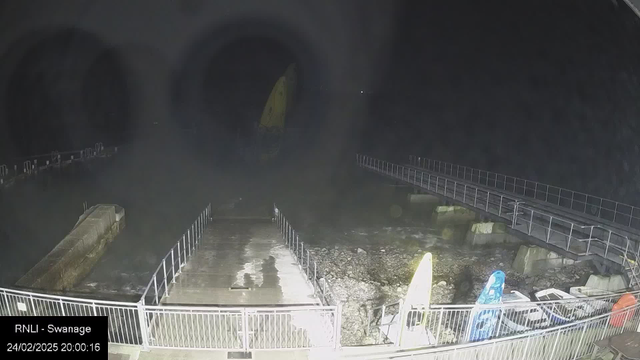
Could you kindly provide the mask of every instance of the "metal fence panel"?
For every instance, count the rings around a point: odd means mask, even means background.
[[[540,360],[555,359],[562,360],[579,359],[593,352],[594,348],[594,342],[625,332],[636,332],[640,323],[640,303],[613,313],[607,313],[581,321],[543,330],[534,331],[514,336],[474,343],[462,344],[440,348],[404,349],[400,351],[385,351],[348,356],[352,359],[366,359],[370,360],[396,358],[412,358],[429,360],[460,359],[493,360]],[[614,316],[622,320],[619,326],[613,326],[611,320]]]
[[[426,170],[457,178],[480,185],[494,188],[542,201],[581,213],[596,217],[604,220],[638,229],[640,229],[640,209],[634,206],[595,196],[538,182],[449,163],[410,155],[408,163],[412,166],[422,168]]]
[[[571,221],[532,204],[523,203],[520,199],[484,189],[480,187],[433,174],[429,172],[434,170],[449,174],[446,163],[436,162],[428,163],[425,171],[407,166],[399,165],[362,155],[356,154],[356,161],[359,166],[389,177],[406,182],[416,187],[451,199],[511,222],[511,228],[564,251],[580,256],[594,255],[617,263],[631,273],[635,273],[640,255],[640,242],[618,233],[600,225],[587,225]],[[462,169],[463,177],[468,173],[472,176],[483,173],[474,169]],[[630,276],[631,286],[635,288],[640,286],[635,277]],[[548,187],[545,191],[545,197],[554,196]],[[528,184],[524,182],[522,193]],[[478,179],[489,179],[485,176]],[[519,184],[514,180],[517,189]],[[482,180],[477,181],[482,184]]]
[[[211,221],[212,218],[211,207],[210,203],[200,214],[195,221],[165,256],[162,260],[153,274],[142,296],[141,300],[143,304],[157,305],[161,303],[163,298],[169,295],[170,287],[174,283],[182,268],[186,265],[188,260],[195,254],[200,245],[202,236],[206,227]]]
[[[89,300],[40,294],[0,288],[0,315],[5,316],[109,316],[109,343],[143,345],[143,334],[140,326],[138,309],[136,304],[117,302]]]
[[[252,350],[269,350],[323,348],[333,348],[337,346],[335,327],[338,322],[338,307],[325,307],[313,306],[281,308],[227,308],[156,306],[145,306],[145,317],[149,332],[149,346],[156,347],[182,349],[195,349]]]

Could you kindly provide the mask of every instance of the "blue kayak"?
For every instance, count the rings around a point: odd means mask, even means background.
[[[500,311],[498,307],[494,309],[489,309],[474,311],[469,331],[469,341],[480,341],[488,339],[492,336],[497,322],[498,322]],[[492,274],[480,295],[476,303],[478,305],[486,305],[501,304],[503,295],[505,276],[503,271],[498,270]]]

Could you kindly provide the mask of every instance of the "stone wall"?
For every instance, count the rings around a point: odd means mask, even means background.
[[[80,218],[77,224],[65,238],[47,255],[22,277],[15,285],[22,287],[52,290],[64,290],[72,288],[75,283],[87,275],[105,251],[106,247],[118,234],[124,228],[124,209],[116,205],[96,205],[85,212]]]

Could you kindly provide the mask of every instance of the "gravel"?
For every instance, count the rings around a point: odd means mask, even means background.
[[[474,303],[493,270],[503,270],[506,275],[505,293],[515,289],[525,294],[538,290],[553,287],[562,289],[570,286],[583,285],[592,271],[590,264],[577,264],[558,269],[552,269],[534,276],[524,276],[510,269],[519,245],[495,247],[465,247],[439,237],[436,231],[417,227],[378,227],[343,231],[332,236],[335,242],[330,248],[327,241],[314,241],[314,234],[307,234],[311,244],[322,242],[322,246],[311,246],[310,251],[318,263],[319,268],[323,269],[335,295],[342,303],[342,345],[359,345],[372,344],[376,341],[368,333],[368,311],[374,307],[395,302],[404,297],[414,272],[426,251],[433,254],[433,271],[432,304]],[[326,239],[327,233],[320,235]]]

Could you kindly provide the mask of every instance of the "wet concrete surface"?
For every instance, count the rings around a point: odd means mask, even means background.
[[[257,305],[280,304],[314,304],[313,290],[303,276],[274,224],[270,223],[213,223],[204,233],[201,246],[182,270],[164,302],[168,304],[220,304],[225,305],[238,304]]]

